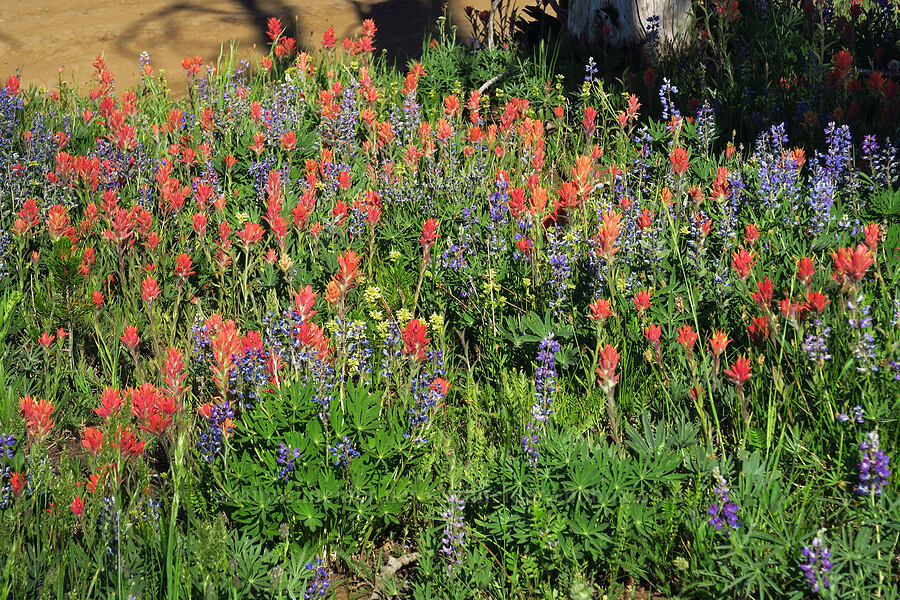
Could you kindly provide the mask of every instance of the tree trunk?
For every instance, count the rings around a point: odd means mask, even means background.
[[[621,47],[633,45],[643,42],[647,37],[649,24],[647,18],[659,16],[659,40],[666,44],[677,44],[687,29],[690,19],[691,0],[571,0],[568,11],[567,27],[570,35],[582,44],[594,46],[604,41],[613,46]]]

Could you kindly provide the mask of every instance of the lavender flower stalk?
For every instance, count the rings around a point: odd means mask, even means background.
[[[465,501],[454,494],[450,494],[448,498],[448,508],[441,515],[445,522],[442,541],[441,552],[448,558],[449,562],[447,567],[449,575],[453,575],[456,566],[461,565],[464,548],[465,528],[464,513]]]
[[[534,467],[538,462],[538,454],[536,447],[539,432],[552,413],[551,407],[556,387],[557,372],[555,366],[555,356],[560,350],[560,345],[554,338],[554,334],[552,332],[540,342],[535,375],[535,400],[532,407],[533,421],[529,421],[521,441],[528,460]]]
[[[718,467],[713,470],[713,476],[716,482],[713,492],[718,496],[718,502],[711,505],[707,512],[711,517],[708,521],[709,525],[715,528],[717,531],[722,529],[725,523],[732,529],[737,529],[740,525],[737,516],[738,506],[730,500],[730,490]]]
[[[829,573],[833,565],[830,559],[831,554],[829,548],[825,547],[822,538],[822,531],[813,540],[811,546],[805,546],[802,550],[802,554],[806,561],[800,568],[803,572],[813,592],[817,593],[823,588],[829,588],[830,584],[827,573]]]
[[[10,433],[11,434],[0,434],[0,456],[5,455],[10,459],[14,458],[14,447],[16,442],[14,434]]]
[[[866,439],[860,444],[861,459],[858,464],[860,481],[855,491],[859,496],[880,496],[889,479],[891,472],[888,467],[890,459],[879,447],[879,436],[877,431],[871,431],[866,435]]]
[[[340,443],[329,449],[330,453],[333,458],[333,464],[336,466],[340,465],[349,466],[350,462],[353,458],[359,457],[360,454],[352,445],[346,434]]]
[[[306,565],[306,569],[314,572],[313,578],[310,582],[304,595],[304,600],[311,600],[315,598],[325,598],[330,584],[328,578],[328,574],[326,569],[323,565],[323,561],[321,557],[317,557],[315,564],[311,562]]]
[[[300,449],[291,447],[281,443],[279,447],[278,454],[276,461],[281,467],[278,474],[279,479],[287,480],[294,467],[294,462],[300,455]]]

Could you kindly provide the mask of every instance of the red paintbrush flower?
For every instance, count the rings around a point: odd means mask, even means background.
[[[808,293],[807,299],[807,303],[811,309],[812,308],[816,310],[817,314],[821,314],[825,308],[831,301],[824,294],[819,291]]]
[[[264,232],[263,227],[257,223],[247,223],[243,231],[239,232],[238,236],[245,250],[249,250],[250,247],[261,240]]]
[[[55,424],[51,417],[55,409],[52,403],[45,399],[34,400],[30,396],[26,396],[20,400],[21,415],[26,419],[26,428],[28,433],[35,441],[40,442],[53,428]]]
[[[652,225],[654,216],[654,213],[647,209],[644,209],[638,219],[638,225],[639,229],[643,231]]]
[[[80,487],[83,485],[87,487],[89,492],[93,495],[96,491],[96,487],[99,482],[100,477],[96,474],[89,474],[87,481],[83,482],[76,482],[76,486]]]
[[[834,263],[834,272],[831,276],[839,283],[846,283],[857,284],[864,276],[866,271],[874,262],[874,258],[873,254],[865,244],[858,244],[855,249],[849,248],[839,248],[831,253]]]
[[[606,394],[610,395],[618,381],[619,375],[615,373],[619,359],[619,355],[615,347],[607,344],[601,350],[598,356],[598,367],[596,370],[598,377],[598,383]]]
[[[138,420],[146,420],[149,414],[154,411],[158,396],[158,392],[156,388],[153,384],[144,382],[135,388],[128,389],[131,399],[131,412]]]
[[[751,343],[756,346],[761,346],[769,336],[769,327],[768,320],[764,317],[754,317],[748,327],[748,332]]]
[[[79,516],[83,514],[85,504],[85,500],[77,495],[73,499],[71,505],[71,510],[74,515]]]
[[[56,337],[47,332],[43,332],[41,336],[38,338],[38,342],[44,349],[48,349],[53,342]]]
[[[102,446],[103,437],[102,432],[93,427],[86,427],[83,433],[81,445],[93,456],[96,456],[99,452]]]
[[[404,344],[403,353],[411,356],[416,360],[420,362],[426,359],[428,346],[431,339],[426,337],[426,332],[425,327],[418,319],[414,318],[409,321],[406,327],[401,333]]]
[[[230,372],[233,366],[232,355],[240,349],[240,332],[233,321],[228,320],[221,324],[220,330],[211,339],[211,348],[213,356],[213,364],[211,368],[214,382],[223,393],[227,390]]]
[[[193,263],[191,257],[186,253],[182,253],[177,256],[174,272],[177,277],[181,279],[185,279],[196,272],[192,270]]]
[[[141,288],[142,299],[149,304],[152,305],[155,300],[161,293],[157,280],[153,276],[148,276],[142,281]]]
[[[591,138],[596,128],[596,122],[597,110],[589,106],[584,108],[584,115],[582,121],[583,128],[587,137]]]
[[[744,356],[740,356],[730,368],[724,370],[724,374],[738,387],[741,388],[752,375],[752,366],[750,360]]]
[[[267,34],[271,41],[270,45],[275,43],[283,34],[284,30],[279,19],[276,17],[270,17],[267,22]]]
[[[865,242],[873,254],[875,253],[880,239],[880,226],[876,223],[870,223],[865,226],[864,231]]]
[[[174,400],[181,400],[187,390],[185,383],[187,376],[183,359],[183,354],[178,348],[173,346],[168,348],[166,356],[163,365],[163,381],[166,386],[166,391]]]
[[[738,275],[741,280],[745,280],[749,277],[751,269],[755,263],[755,257],[753,253],[747,251],[743,248],[739,248],[737,251],[733,251],[732,256],[732,267]]]
[[[437,231],[439,223],[435,218],[428,218],[423,224],[422,232],[419,241],[426,256],[428,256],[438,237],[440,237]]]
[[[795,302],[788,298],[784,298],[778,304],[780,313],[785,318],[795,325],[803,322],[807,315],[809,308],[808,302]]]
[[[313,290],[310,285],[306,285],[305,287],[301,288],[299,293],[292,291],[295,308],[301,321],[306,321],[316,314],[312,309],[318,296]]]
[[[833,87],[843,82],[848,76],[852,68],[853,62],[853,56],[846,50],[842,50],[834,55],[834,61],[833,66],[828,78],[828,84]]]
[[[362,35],[365,37],[374,37],[375,33],[377,32],[377,28],[375,24],[373,19],[369,18],[362,21]]]
[[[140,428],[156,436],[161,436],[173,422],[173,418],[164,416],[161,412],[151,412],[145,420],[146,425],[141,425]]]
[[[196,234],[200,237],[205,236],[206,232],[207,225],[208,219],[206,214],[202,212],[198,212],[193,215],[192,220],[193,229]]]
[[[600,258],[610,259],[618,250],[614,245],[620,231],[621,214],[610,209],[602,215],[602,222],[600,226],[596,237],[597,243],[597,253]]]
[[[339,266],[338,273],[334,276],[335,281],[347,291],[353,285],[355,280],[360,274],[358,267],[361,257],[351,250],[346,250],[343,255],[338,256],[338,262]]]
[[[440,397],[445,397],[448,391],[449,387],[449,382],[445,379],[440,377],[436,377],[433,381],[429,388],[431,390],[437,393]]]
[[[95,414],[107,420],[110,416],[118,416],[121,407],[122,399],[118,390],[113,387],[105,387],[101,393],[100,398],[100,407],[94,409]]]
[[[658,346],[661,335],[661,328],[659,325],[651,324],[643,329],[643,334],[646,339],[653,344]]]
[[[377,224],[383,211],[379,205],[371,205],[366,207],[366,223],[370,228],[374,228]]]
[[[333,49],[335,45],[336,41],[335,30],[331,25],[323,35],[322,42],[322,46],[327,49]]]
[[[662,369],[661,342],[660,344],[661,328],[659,325],[651,324],[644,328],[643,333],[644,337],[649,341],[653,348],[655,359]]]
[[[46,225],[52,241],[56,241],[70,232],[70,221],[68,216],[66,207],[59,204],[55,204],[48,209],[48,215],[46,221]]]
[[[608,318],[614,315],[610,301],[602,298],[597,298],[593,303],[589,305],[590,313],[587,317],[594,322],[603,322]]]
[[[132,431],[128,430],[120,430],[120,437],[118,447],[123,454],[128,458],[137,458],[142,454],[145,446],[145,442],[137,440]]]
[[[717,357],[721,355],[725,350],[726,346],[730,343],[730,341],[726,332],[717,329],[708,340],[711,352]]]
[[[7,80],[4,88],[10,95],[14,96],[18,94],[20,86],[20,81],[19,77],[15,75],[11,75]]]
[[[14,497],[18,497],[21,495],[23,487],[26,482],[23,473],[17,472],[13,472],[10,476],[10,484]]]
[[[748,244],[754,247],[760,235],[758,229],[756,225],[752,223],[745,224],[745,239]]]
[[[804,286],[808,288],[815,273],[814,260],[809,257],[801,257],[797,263],[797,278]]]
[[[258,156],[262,154],[265,150],[265,136],[260,133],[256,133],[253,137],[253,144],[249,145],[248,149],[254,152]]]
[[[686,324],[678,328],[678,335],[677,340],[686,350],[689,356],[693,354],[693,349],[699,337],[697,333],[693,331],[690,325]]]
[[[689,151],[684,148],[676,147],[669,156],[674,171],[679,177],[685,174],[689,168]]]
[[[126,346],[129,350],[134,351],[137,347],[140,342],[139,338],[136,331],[136,327],[133,325],[128,325],[124,333],[120,338],[120,339]]]
[[[768,311],[773,298],[774,288],[772,281],[765,275],[762,280],[757,282],[757,292],[751,293],[751,297],[756,304],[764,311]]]
[[[638,312],[638,314],[642,316],[646,310],[650,308],[651,295],[649,291],[639,291],[632,300],[635,307]]]
[[[284,134],[280,136],[280,142],[281,146],[284,150],[289,152],[293,151],[296,147],[297,141],[297,136],[293,130],[290,130]]]
[[[187,57],[183,59],[181,63],[186,72],[189,77],[193,77],[199,73],[202,62],[202,58],[199,56],[195,56],[193,57]]]

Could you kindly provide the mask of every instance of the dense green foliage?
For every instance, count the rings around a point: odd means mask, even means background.
[[[843,7],[853,47],[851,61],[829,50],[847,31],[828,6],[775,3],[697,11],[696,40],[678,55],[613,56],[587,68],[559,44],[517,45],[505,20],[496,47],[463,45],[443,30],[405,74],[384,65],[371,50],[375,24],[337,50],[330,30],[317,52],[298,52],[271,21],[272,55],[256,68],[224,59],[213,68],[185,58],[188,98],[176,100],[143,57],[141,85],[118,95],[100,56],[92,90],[23,91],[13,76],[0,91],[0,545],[0,598],[317,598],[330,597],[490,598],[804,598],[899,598],[900,501],[893,459],[900,444],[900,199],[896,147],[882,134],[895,129],[896,78],[877,70],[896,53],[897,12],[880,4]],[[760,78],[758,48],[741,49],[754,28],[773,37],[780,67]],[[817,102],[788,118],[810,93]]]

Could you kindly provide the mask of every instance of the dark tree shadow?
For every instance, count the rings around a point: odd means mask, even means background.
[[[301,29],[296,12],[292,7],[279,0],[267,0],[261,3],[257,0],[233,0],[234,10],[227,10],[209,7],[200,2],[174,2],[155,12],[144,16],[123,28],[123,33],[119,38],[120,53],[129,55],[133,52],[125,47],[129,40],[138,36],[150,26],[161,23],[163,32],[168,39],[179,39],[181,35],[178,24],[184,19],[189,19],[197,15],[213,15],[225,22],[239,23],[251,18],[255,32],[255,42],[262,48],[267,47],[270,41],[267,32],[269,18],[276,17],[281,21],[285,36],[292,37],[299,42],[298,33]]]
[[[234,0],[234,4],[241,7],[243,11],[251,17],[258,33],[258,43],[264,47],[270,42],[267,32],[269,18],[274,17],[278,18],[284,28],[284,36],[293,37],[299,43],[299,27],[298,18],[295,9],[278,0],[267,0],[262,8],[257,0]]]
[[[231,9],[212,7],[199,0],[177,0],[125,26],[118,45],[120,54],[131,56],[134,52],[128,45],[130,41],[153,27],[159,27],[168,40],[180,40],[184,35],[179,24],[201,15],[214,17],[225,23],[245,24],[252,23],[254,31],[254,42],[264,49],[270,42],[267,32],[269,18],[275,17],[280,20],[287,36],[295,38],[299,50],[308,49],[303,47],[301,33],[303,29],[299,14],[300,2],[287,0],[230,0]],[[385,51],[388,63],[403,68],[409,60],[421,55],[425,39],[434,33],[437,21],[443,14],[443,0],[387,0],[370,3],[359,0],[349,0],[350,10],[356,12],[356,20],[343,31],[335,31],[339,38],[358,34],[363,20],[372,18],[377,26],[376,47]]]
[[[355,8],[360,23],[365,19],[373,19],[378,30],[376,36],[376,47],[385,50],[388,64],[394,64],[401,68],[411,59],[420,56],[426,37],[434,33],[434,26],[443,13],[441,0],[390,0],[370,5],[361,3],[357,0],[350,0]]]

